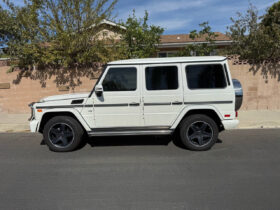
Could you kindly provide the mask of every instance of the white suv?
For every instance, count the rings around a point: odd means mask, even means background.
[[[78,147],[85,135],[90,136],[150,135],[169,135],[177,132],[184,146],[192,150],[206,150],[212,147],[216,141],[221,130],[234,128],[238,125],[237,112],[242,102],[242,89],[240,84],[236,79],[232,81],[226,57],[215,56],[217,57],[182,57],[124,60],[108,63],[91,93],[59,95],[45,98],[36,103],[31,103],[32,115],[30,119],[30,131],[43,133],[44,140],[51,150],[61,152],[71,151]]]

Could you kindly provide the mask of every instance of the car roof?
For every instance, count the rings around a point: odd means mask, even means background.
[[[121,60],[110,62],[109,61],[108,65],[122,65],[141,64],[156,64],[175,63],[181,63],[200,62],[220,62],[226,60],[226,57],[220,56],[194,56],[192,57],[171,57],[157,58],[153,58],[133,59]]]

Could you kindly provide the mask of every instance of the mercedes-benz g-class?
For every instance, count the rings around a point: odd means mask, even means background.
[[[237,112],[242,103],[242,89],[240,83],[236,80],[232,80],[226,57],[217,56],[213,57],[181,57],[122,60],[108,63],[92,91],[88,93],[60,95],[48,97],[30,105],[32,112],[30,123],[31,132],[39,132],[43,134],[44,140],[51,150],[61,152],[72,151],[78,147],[85,135],[90,136],[150,135],[170,135],[177,132],[184,146],[192,150],[206,150],[212,147],[216,141],[221,130],[234,128],[238,125]]]

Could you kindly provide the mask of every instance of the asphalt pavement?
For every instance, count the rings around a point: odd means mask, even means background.
[[[43,144],[41,135],[28,133],[0,133],[0,209],[119,209],[156,209],[160,210],[167,209],[208,209],[218,210],[231,209],[280,209],[280,129],[260,129],[258,130],[238,130],[222,132],[218,142],[211,150],[203,152],[195,152],[183,149],[170,137],[117,137],[89,139],[87,145],[77,151],[69,153],[55,153],[48,150],[47,146]]]

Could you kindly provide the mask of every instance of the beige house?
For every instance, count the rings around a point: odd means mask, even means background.
[[[175,34],[173,35],[161,35],[160,43],[158,46],[158,50],[157,57],[168,57],[172,56],[177,52],[182,49],[187,45],[193,44],[206,43],[206,40],[203,38],[196,39],[194,40],[190,38],[189,34]],[[99,39],[105,39],[107,38],[117,40],[121,39],[121,33],[120,35],[121,30],[126,30],[126,28],[111,21],[105,20],[100,23],[99,27],[101,28],[100,32],[98,34]],[[232,44],[232,40],[226,35],[222,33],[218,32],[215,32],[216,36],[214,43],[214,44],[218,49],[226,47]],[[215,55],[216,53],[214,50],[211,54],[211,55]]]
[[[98,27],[100,31],[98,32],[96,36],[101,40],[104,39],[109,39],[120,40],[121,38],[121,31],[125,30],[127,29],[123,26],[115,23],[111,21],[105,20],[104,20],[99,23]]]
[[[182,49],[187,45],[205,43],[207,43],[205,39],[204,38],[196,39],[194,40],[190,38],[189,34],[175,34],[173,35],[162,35],[161,38],[160,43],[158,47],[159,51],[157,55],[159,57],[168,57],[173,55],[177,52]],[[216,45],[219,50],[219,48],[223,48],[228,46],[231,45],[232,41],[229,37],[224,34],[219,32],[215,32],[216,36],[214,43],[215,47]],[[215,55],[216,53],[215,51],[211,53],[211,55]]]

